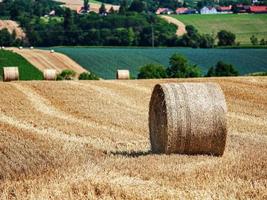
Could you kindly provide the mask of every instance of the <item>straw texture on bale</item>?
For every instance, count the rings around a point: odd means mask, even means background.
[[[130,74],[129,70],[117,70],[116,78],[120,80],[126,80],[130,79]]]
[[[227,132],[226,116],[227,108],[224,95],[219,85],[212,83],[183,83],[179,84],[173,83],[168,84],[159,84],[155,86],[150,100],[149,119],[150,139],[152,151],[155,153],[164,153],[169,154],[173,153],[186,154],[210,154],[220,156],[223,154],[225,148]]]
[[[54,69],[45,69],[43,72],[44,80],[56,80],[57,76],[57,71]]]
[[[19,79],[19,72],[18,67],[3,67],[3,80],[6,81],[14,81]]]

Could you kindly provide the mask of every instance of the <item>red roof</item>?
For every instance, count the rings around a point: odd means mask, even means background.
[[[177,8],[176,11],[176,13],[184,13],[189,10],[187,9],[189,8],[180,7],[182,8]]]
[[[218,10],[223,11],[231,11],[232,7],[231,4],[230,6],[222,6],[218,7]]]
[[[253,12],[258,13],[267,12],[267,6],[250,6],[250,11]]]

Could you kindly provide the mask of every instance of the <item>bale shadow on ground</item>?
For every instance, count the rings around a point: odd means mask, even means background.
[[[144,156],[151,155],[154,153],[150,150],[148,151],[112,151],[108,153],[115,156],[118,156],[133,157],[139,157]]]

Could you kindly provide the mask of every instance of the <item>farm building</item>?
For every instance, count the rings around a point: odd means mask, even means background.
[[[267,13],[267,6],[250,6],[249,9],[250,12],[253,13]]]
[[[217,14],[218,13],[215,7],[204,7],[200,10],[200,14]]]
[[[225,14],[229,13],[233,13],[232,10],[232,6],[230,5],[228,6],[221,6],[217,7],[217,11],[220,13],[225,13]]]
[[[177,8],[176,10],[176,14],[194,14],[197,12],[195,11],[197,10],[188,8],[182,7],[181,8]]]
[[[156,12],[157,15],[162,14],[168,14],[168,15],[173,13],[173,10],[172,10],[168,8],[158,8],[158,10]]]

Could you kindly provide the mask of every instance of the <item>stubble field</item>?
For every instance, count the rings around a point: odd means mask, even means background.
[[[22,82],[0,83],[0,199],[174,199],[266,199],[267,193],[267,78],[261,77],[243,77],[237,78],[203,79],[179,79],[180,82],[186,81],[201,82],[207,81],[219,83],[225,92],[228,108],[228,136],[226,149],[224,157],[173,155],[155,155],[150,152],[148,125],[148,105],[152,89],[155,84],[161,82],[178,82],[178,80],[115,81],[45,82]]]

